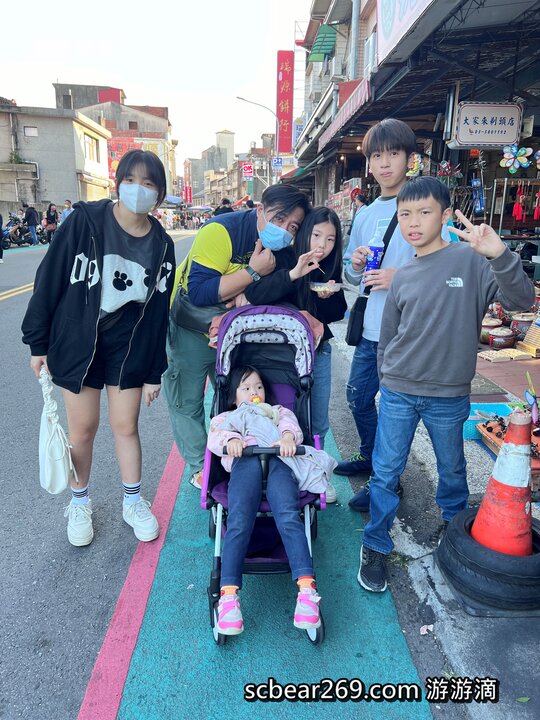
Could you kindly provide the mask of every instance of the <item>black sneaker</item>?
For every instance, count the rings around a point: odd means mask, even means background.
[[[429,539],[430,544],[436,544],[437,546],[440,544],[449,524],[449,520],[443,520],[442,524],[438,526],[432,534]]]
[[[362,545],[361,550],[360,563],[360,567],[357,578],[362,587],[368,591],[377,592],[382,592],[386,590],[387,586],[385,563],[385,555],[376,551],[370,549]]]
[[[349,507],[356,512],[369,512],[370,502],[370,478],[360,490],[360,491],[353,496],[349,501]],[[402,484],[398,482],[398,486],[396,490],[397,495],[402,498],[404,493]]]
[[[372,473],[372,468],[371,461],[363,457],[361,453],[357,452],[352,455],[348,460],[342,461],[336,467],[333,472],[338,475],[349,476],[362,473]]]

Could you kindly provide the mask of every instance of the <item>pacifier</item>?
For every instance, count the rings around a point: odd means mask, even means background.
[[[258,404],[262,402],[262,398],[258,395],[253,395],[251,398],[251,402],[255,404]]]

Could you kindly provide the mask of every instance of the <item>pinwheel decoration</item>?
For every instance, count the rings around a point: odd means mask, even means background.
[[[511,174],[515,174],[518,169],[523,169],[529,167],[531,163],[529,157],[533,151],[531,147],[523,147],[519,148],[515,144],[511,146],[504,146],[503,151],[504,155],[500,162],[500,166],[508,169]]]
[[[528,385],[528,389],[525,390],[525,398],[531,409],[532,422],[535,426],[537,424],[539,417],[539,413],[537,396],[535,390],[531,377],[527,370],[526,374]]]
[[[537,169],[540,170],[540,150],[539,150],[534,153],[534,157],[536,162]]]
[[[418,177],[421,171],[423,171],[425,166],[422,160],[422,156],[418,153],[414,153],[408,166],[408,170],[406,174],[407,177]]]

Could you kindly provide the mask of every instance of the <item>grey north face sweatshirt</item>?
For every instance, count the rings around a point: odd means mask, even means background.
[[[451,244],[429,255],[414,258],[395,273],[384,308],[378,352],[378,365],[381,384],[393,391],[423,396],[457,397],[469,394],[471,382],[476,370],[477,350],[482,320],[489,304],[499,300],[507,310],[528,310],[535,302],[534,286],[523,270],[519,256],[508,249],[497,259],[489,260],[478,254],[465,242]]]

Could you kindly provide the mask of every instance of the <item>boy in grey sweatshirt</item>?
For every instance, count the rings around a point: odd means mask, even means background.
[[[492,228],[486,225],[474,226],[457,210],[457,215],[466,230],[452,230],[466,242],[448,243],[441,239],[441,228],[451,216],[450,197],[447,187],[434,177],[419,177],[406,184],[397,197],[398,220],[402,235],[416,250],[416,257],[396,272],[384,308],[378,351],[380,387],[379,421],[375,443],[370,493],[370,522],[365,526],[358,580],[365,589],[382,593],[386,588],[385,556],[394,548],[389,532],[399,506],[398,481],[405,468],[416,427],[421,418],[429,434],[437,460],[439,479],[436,497],[445,524],[467,505],[468,491],[463,442],[463,425],[470,412],[469,393],[475,371],[477,348],[482,319],[489,304],[498,299],[507,309],[526,310],[534,304],[534,286],[524,273],[519,256],[509,250]]]

